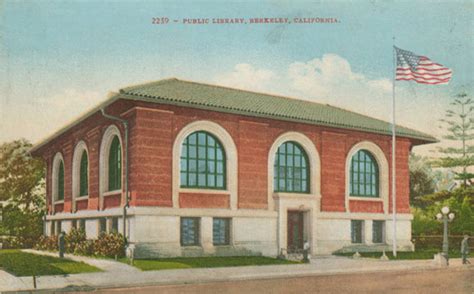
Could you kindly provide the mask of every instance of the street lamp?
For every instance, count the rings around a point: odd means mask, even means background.
[[[443,238],[443,244],[442,246],[443,254],[446,260],[446,264],[449,265],[449,258],[448,251],[449,247],[448,238],[448,222],[451,222],[454,218],[455,217],[454,213],[450,212],[450,208],[446,206],[441,209],[441,213],[438,213],[436,216],[437,220],[444,223]]]

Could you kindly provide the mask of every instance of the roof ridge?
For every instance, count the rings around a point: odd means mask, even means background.
[[[176,78],[175,80],[183,82],[190,83],[207,86],[218,88],[220,88],[242,92],[257,94],[272,97],[270,98],[275,98],[275,97],[289,100],[293,101],[306,102],[314,104],[323,105],[323,106],[326,104],[318,102],[312,101],[311,101],[304,99],[290,96],[286,96],[279,94],[273,94],[264,92],[260,92],[252,90],[248,90],[226,86],[219,85],[202,82],[193,81],[189,80],[179,79]]]
[[[180,80],[175,77],[172,77],[168,78],[152,81],[147,82],[133,85],[122,88],[118,90],[120,91],[118,92],[123,93],[132,89],[139,87],[155,85],[163,84],[172,81],[178,81]]]
[[[252,93],[267,96],[273,98],[277,97],[278,98],[301,102],[306,103],[317,104],[323,106],[331,107],[340,110],[348,112],[353,114],[362,116],[382,122],[386,123],[391,124],[391,122],[364,114],[351,110],[341,107],[326,103],[322,103],[305,99],[288,96],[277,94],[273,94],[262,92],[257,92],[257,91],[241,89],[232,87],[213,84],[182,79],[180,78],[170,78],[165,80],[172,80],[201,85],[238,91],[241,92]],[[422,133],[420,131],[410,128],[400,124],[396,124],[397,127],[401,127],[418,133]],[[164,80],[160,80],[156,82],[165,81]],[[148,84],[141,84],[144,86]]]

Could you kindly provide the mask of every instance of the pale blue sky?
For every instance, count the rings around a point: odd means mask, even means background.
[[[447,86],[426,86],[405,82],[397,82],[398,119],[401,124],[440,136],[436,121],[443,116],[443,110],[460,87],[468,87],[472,95],[474,41],[473,36],[473,1],[344,1],[311,3],[290,1],[269,1],[259,4],[243,1],[224,4],[208,1],[156,2],[148,1],[41,1],[36,2],[4,1],[0,6],[1,53],[0,82],[0,142],[23,136],[35,142],[53,132],[82,112],[106,98],[107,93],[128,85],[175,76],[181,78],[300,97],[331,104],[385,119],[390,120],[391,79],[393,72],[392,37],[396,36],[396,46],[427,56],[433,60],[453,69],[453,81]],[[231,17],[335,17],[340,22],[335,24],[245,25],[185,25],[181,24],[151,25],[151,18],[161,16],[173,19]]]

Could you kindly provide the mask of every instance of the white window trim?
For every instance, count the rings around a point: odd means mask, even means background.
[[[80,175],[81,159],[84,151],[86,152],[88,161],[88,168],[87,173],[88,181],[88,185],[90,185],[90,172],[89,174],[90,167],[89,163],[90,159],[88,150],[87,146],[85,142],[81,140],[81,141],[77,143],[73,153],[72,172],[72,205],[73,211],[76,211],[76,200],[83,200],[88,198],[88,196],[79,196],[80,190]],[[88,189],[89,192],[89,186]]]
[[[345,208],[346,212],[350,212],[349,200],[366,201],[383,201],[383,210],[385,214],[388,214],[388,205],[389,183],[389,171],[388,162],[386,157],[384,153],[380,147],[374,143],[369,141],[361,141],[353,146],[348,153],[346,157],[345,176],[346,174],[345,193]],[[379,197],[364,197],[350,196],[350,170],[352,158],[356,153],[361,150],[366,150],[370,152],[375,159],[378,166],[379,172]]]
[[[216,123],[209,121],[202,120],[190,123],[181,129],[176,138],[173,145],[172,168],[172,195],[173,207],[178,208],[179,206],[179,193],[207,193],[211,194],[208,189],[200,189],[180,188],[180,167],[181,147],[185,139],[191,134],[197,131],[204,131],[210,133],[218,139],[224,148],[226,157],[226,185],[227,189],[223,190],[212,190],[212,193],[226,194],[226,193],[230,195],[230,208],[233,210],[237,209],[237,193],[238,173],[237,148],[230,134],[221,126]]]
[[[124,162],[123,154],[124,154],[122,139],[120,131],[116,125],[110,125],[103,134],[100,148],[99,163],[99,187],[100,197],[99,201],[100,209],[103,209],[104,196],[118,193],[122,193],[122,189],[114,191],[108,191],[108,165],[110,149],[113,138],[117,135],[121,147],[122,157],[121,163],[122,163],[121,175],[122,179],[124,170],[123,166]],[[122,181],[122,188],[123,186],[123,179]]]
[[[64,199],[62,200],[58,200],[58,187],[57,189],[58,180],[59,166],[61,162],[63,163],[64,173],[64,178],[66,174],[66,167],[64,163],[64,159],[61,153],[57,152],[54,157],[52,167],[52,191],[52,209],[54,213],[54,205],[57,204],[64,203]],[[65,191],[65,186],[64,188],[64,193]]]
[[[297,198],[302,198],[311,197],[316,198],[319,200],[321,196],[320,188],[321,184],[321,179],[320,156],[313,142],[304,134],[297,132],[286,132],[278,137],[274,142],[269,151],[268,162],[268,210],[275,210],[274,196],[278,198],[279,196]],[[274,192],[274,163],[276,154],[279,147],[284,143],[289,141],[293,141],[301,145],[307,155],[310,168],[310,173],[309,177],[310,183],[310,189],[309,193],[298,193],[278,192]]]

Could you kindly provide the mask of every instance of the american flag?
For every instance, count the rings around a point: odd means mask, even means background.
[[[434,62],[425,56],[421,56],[417,55],[412,52],[395,47],[397,59],[396,80],[403,81],[408,81],[413,80],[418,83],[434,85],[437,84],[448,84],[452,76],[452,70],[438,63]]]

